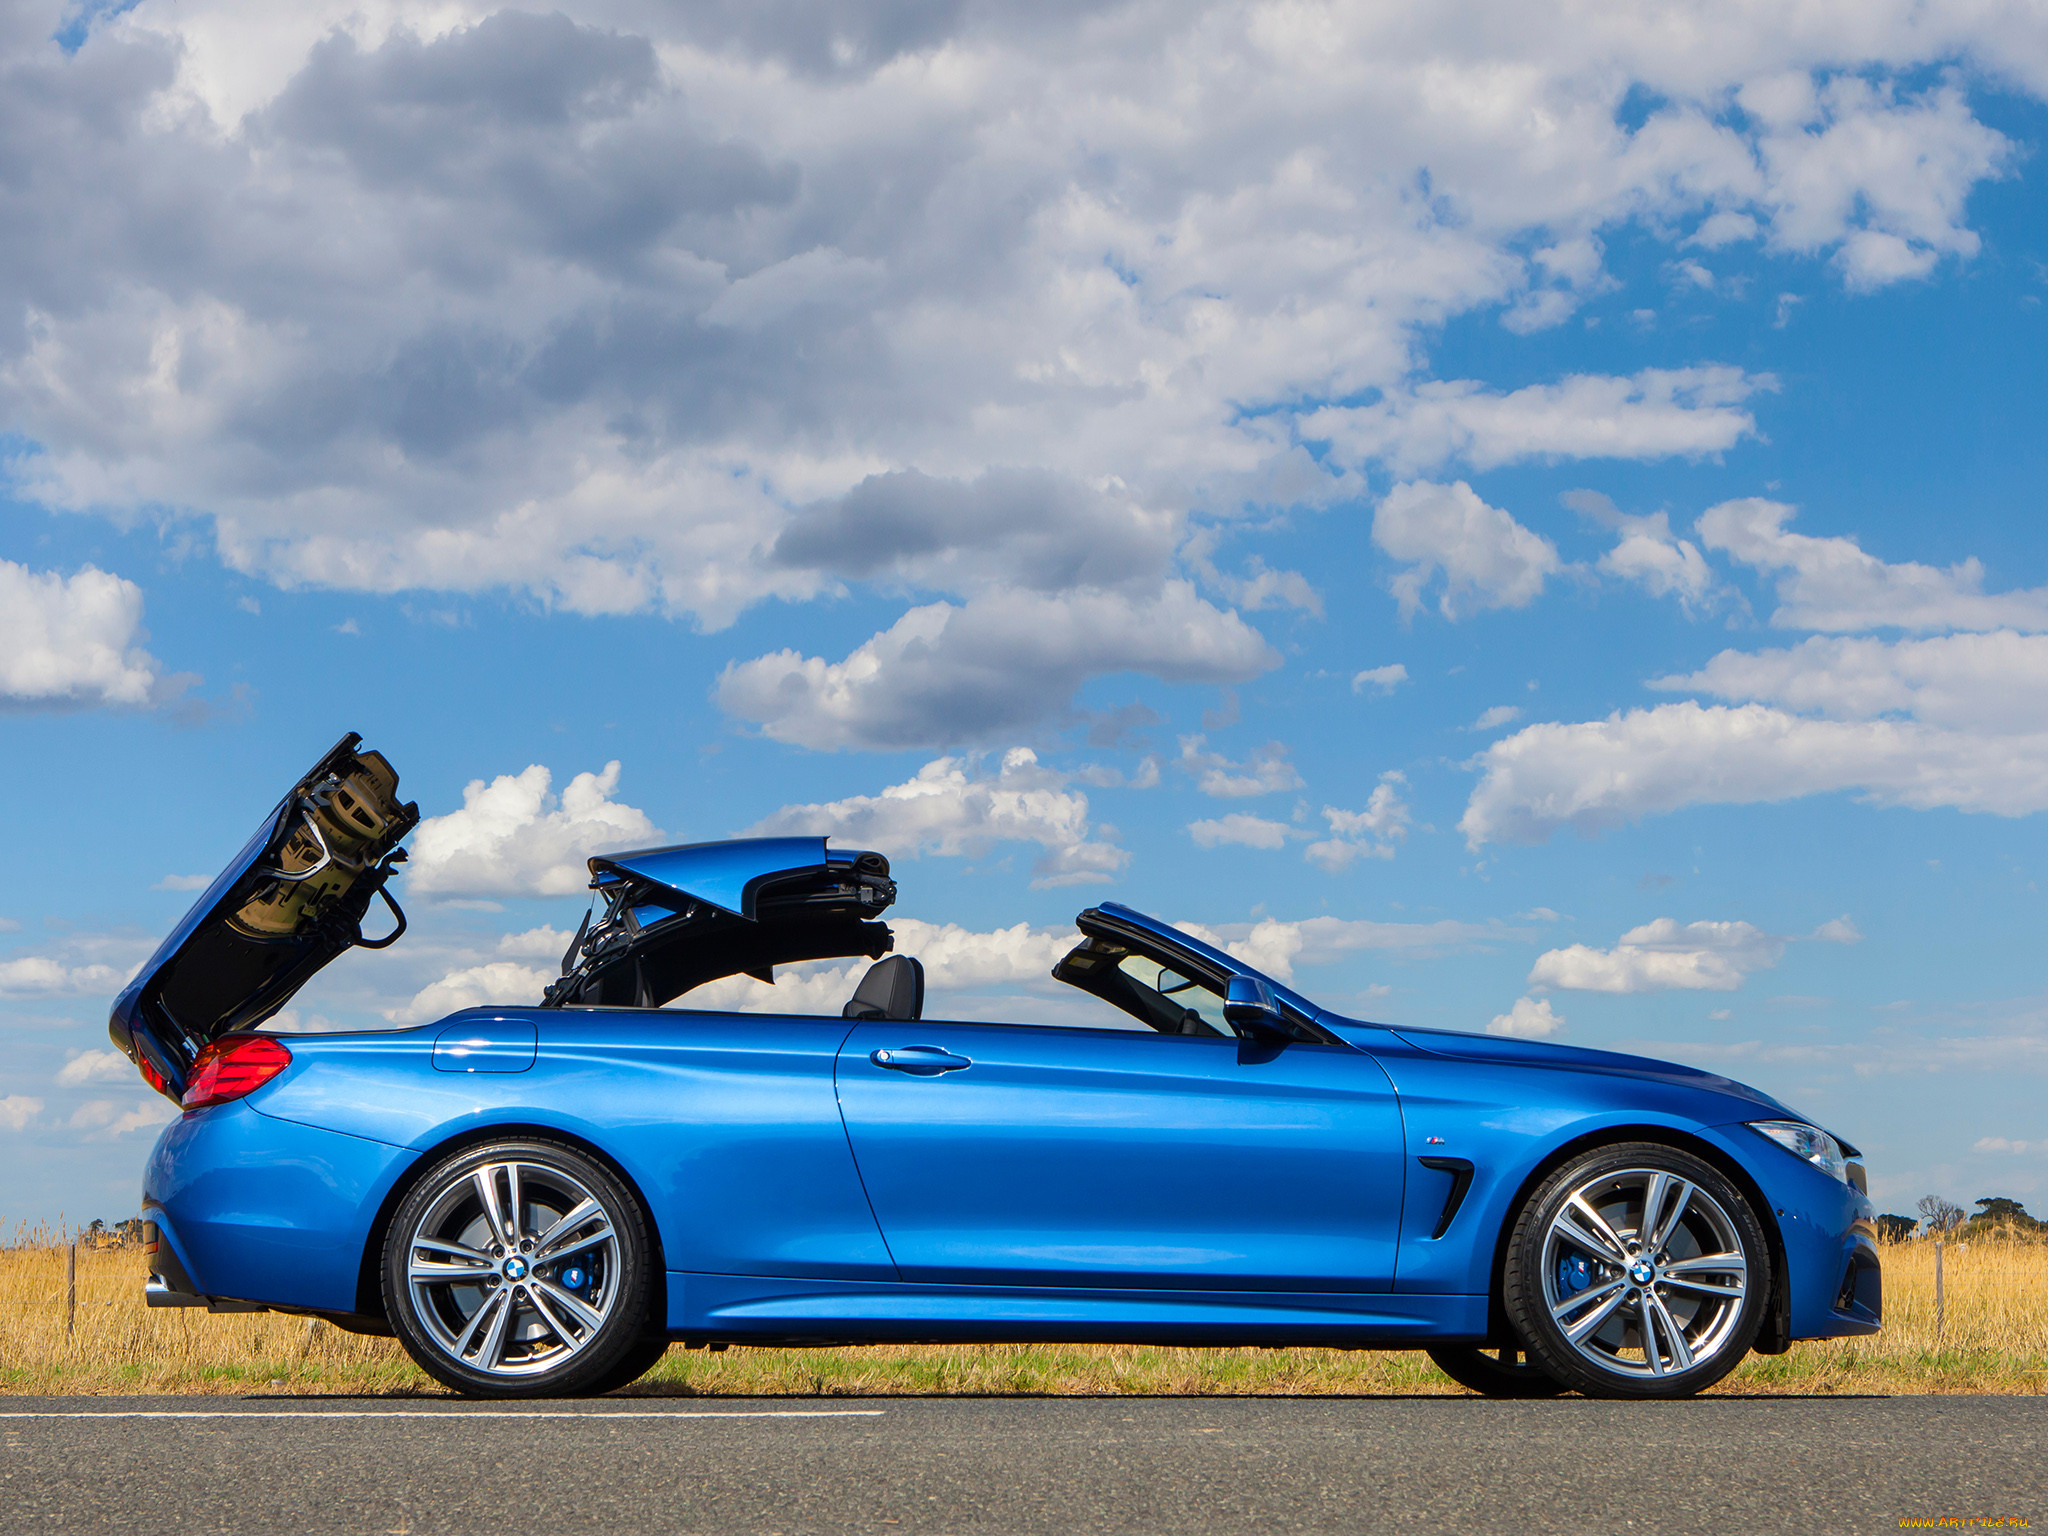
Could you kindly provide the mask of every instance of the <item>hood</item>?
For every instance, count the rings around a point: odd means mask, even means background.
[[[885,856],[871,851],[830,851],[823,836],[731,840],[624,852],[590,859],[591,886],[604,905],[587,915],[564,957],[562,975],[547,991],[543,1005],[659,1006],[706,982],[741,973],[772,983],[774,966],[812,960],[881,956],[893,949],[893,934],[878,918],[897,894]]]
[[[1743,1099],[1791,1118],[1805,1119],[1762,1091],[1720,1075],[1675,1063],[1623,1053],[1509,1037],[1407,1027],[1381,1027],[1415,1048],[1436,1055],[1486,1062],[1573,1069],[1658,1080],[1689,1088],[1704,1089]]]
[[[384,948],[402,933],[405,920],[384,885],[404,855],[397,846],[419,821],[418,806],[397,800],[398,775],[380,753],[359,751],[361,737],[351,732],[292,787],[121,994],[110,1013],[109,1036],[159,1090],[178,1098],[192,1061],[204,1046],[225,1033],[253,1028],[276,1013],[320,969],[353,946]],[[361,925],[373,898],[382,893],[396,926],[382,938],[365,940]]]

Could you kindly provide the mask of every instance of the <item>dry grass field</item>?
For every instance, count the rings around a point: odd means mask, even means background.
[[[423,1393],[440,1391],[388,1340],[355,1337],[304,1319],[271,1314],[210,1316],[202,1311],[146,1309],[142,1304],[143,1255],[134,1247],[79,1251],[76,1314],[67,1337],[63,1247],[26,1234],[0,1253],[0,1393]],[[1383,1394],[1460,1392],[1419,1353],[1072,1346],[871,1347],[833,1350],[732,1349],[718,1353],[674,1349],[634,1391],[690,1395],[951,1393]],[[1799,1345],[1783,1358],[1752,1357],[1716,1391],[1776,1393],[2048,1392],[2048,1244],[1981,1240],[1945,1251],[1945,1327],[1935,1336],[1933,1243],[1912,1241],[1885,1249],[1886,1330],[1875,1338]]]

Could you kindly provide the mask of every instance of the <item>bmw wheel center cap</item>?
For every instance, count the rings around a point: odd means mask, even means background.
[[[1629,1275],[1632,1282],[1639,1286],[1648,1286],[1655,1277],[1655,1269],[1648,1260],[1639,1258],[1630,1266]]]
[[[528,1265],[526,1260],[516,1255],[507,1259],[503,1266],[503,1273],[509,1279],[516,1281],[524,1279],[528,1272]]]

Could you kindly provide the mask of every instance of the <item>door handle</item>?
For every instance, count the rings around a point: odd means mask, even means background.
[[[971,1060],[936,1046],[914,1045],[890,1049],[877,1049],[871,1053],[870,1060],[878,1067],[923,1076],[933,1076],[970,1067]]]

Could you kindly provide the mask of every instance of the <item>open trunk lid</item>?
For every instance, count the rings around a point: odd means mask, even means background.
[[[177,1100],[194,1059],[206,1044],[231,1031],[253,1028],[276,1013],[321,968],[353,946],[384,948],[404,931],[404,917],[384,886],[404,854],[397,846],[419,821],[418,807],[397,801],[398,776],[380,753],[359,751],[361,737],[351,732],[297,782],[115,1001],[110,1018],[109,1036],[159,1090]],[[364,939],[361,925],[372,900],[381,893],[397,924],[382,938]]]

